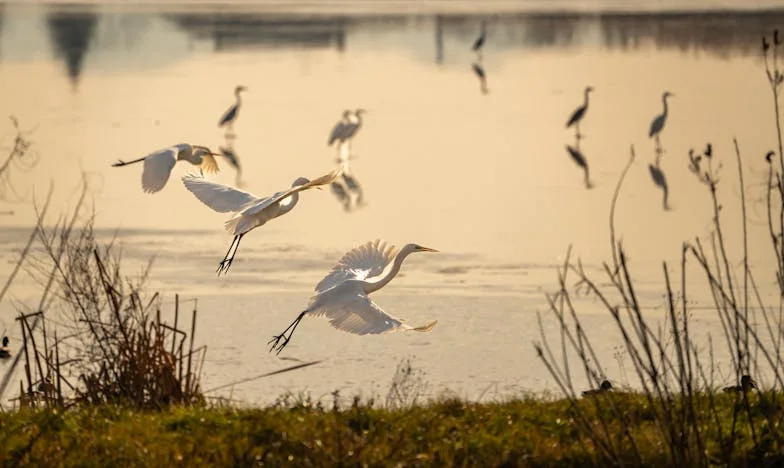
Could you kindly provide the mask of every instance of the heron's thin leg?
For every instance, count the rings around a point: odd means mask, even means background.
[[[231,265],[236,254],[242,237],[243,237],[245,233],[235,236],[223,260],[219,263],[218,272],[218,276],[222,273],[226,274]],[[234,248],[233,254],[232,252],[232,248]]]
[[[115,163],[111,165],[114,167],[120,167],[140,162],[145,160],[146,158],[147,157],[143,157],[138,159],[126,162],[126,161],[119,160]]]
[[[266,344],[271,344],[270,352],[277,350],[278,355],[282,350],[289,342],[296,328],[300,322],[307,312],[307,310],[300,313],[296,319],[284,330],[281,334],[273,336],[271,340]],[[287,337],[286,334],[287,332],[289,332]],[[280,343],[281,339],[284,342]]]

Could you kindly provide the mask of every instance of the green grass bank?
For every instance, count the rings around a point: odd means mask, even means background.
[[[0,414],[0,458],[3,466],[247,466],[251,465],[280,466],[599,466],[616,465],[669,466],[668,448],[660,443],[662,429],[646,396],[627,394],[605,394],[573,402],[525,399],[496,403],[469,403],[454,399],[398,410],[379,409],[359,403],[343,410],[301,405],[288,408],[242,409],[211,407],[174,407],[161,411],[139,411],[108,405],[71,409],[25,409]],[[735,466],[783,466],[782,445],[768,425],[780,419],[782,395],[754,393],[746,400],[739,394],[713,394],[697,400],[697,408],[710,405],[717,410],[699,418],[708,459],[717,464]],[[609,421],[603,416],[608,405],[621,409],[626,422]],[[617,441],[617,459],[608,459],[607,450],[598,449],[596,444]],[[727,438],[732,434],[732,450]]]

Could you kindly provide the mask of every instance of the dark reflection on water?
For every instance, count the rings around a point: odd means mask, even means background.
[[[687,53],[703,52],[723,58],[758,54],[760,34],[784,24],[784,10],[737,12],[654,13],[649,14],[613,13],[591,14],[569,13],[545,14],[408,16],[401,14],[352,16],[335,14],[313,15],[253,12],[181,13],[138,11],[102,12],[99,7],[73,7],[65,10],[52,8],[47,12],[46,21],[54,54],[65,61],[67,73],[74,85],[78,82],[85,56],[93,50],[111,47],[111,40],[97,42],[92,40],[98,22],[106,18],[106,36],[148,35],[147,30],[127,31],[133,24],[160,21],[175,27],[165,34],[185,33],[191,40],[197,39],[211,43],[214,51],[233,51],[275,47],[296,48],[331,48],[342,51],[351,46],[366,46],[359,42],[367,33],[404,35],[414,40],[399,40],[391,44],[394,49],[412,51],[417,57],[440,64],[448,62],[450,55],[469,53],[481,23],[487,23],[487,42],[485,48],[488,54],[518,49],[572,49],[584,47],[631,51],[643,48],[670,49]],[[122,53],[133,54],[136,44],[130,44]],[[0,15],[7,22],[8,13],[0,3]],[[136,66],[150,66],[155,61],[143,60]],[[118,16],[129,20],[116,21]]]
[[[201,14],[169,14],[165,16],[193,37],[201,39],[210,38],[214,41],[215,51],[220,51],[258,47],[284,47],[289,46],[323,48],[334,47],[338,50],[344,50],[347,17],[334,17],[316,18],[242,13],[238,14],[207,15]]]
[[[72,84],[76,88],[81,74],[82,66],[85,56],[88,52],[98,16],[88,10],[78,11],[70,11],[54,10],[47,14],[47,20],[52,46],[56,56],[64,60],[68,76]]]

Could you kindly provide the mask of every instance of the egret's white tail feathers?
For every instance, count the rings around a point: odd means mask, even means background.
[[[412,327],[408,330],[422,332],[427,332],[433,329],[435,325],[436,325],[438,321],[434,320],[424,325],[417,327]]]

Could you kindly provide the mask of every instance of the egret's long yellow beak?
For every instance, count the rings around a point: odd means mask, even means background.
[[[418,249],[418,251],[427,252],[439,252],[438,250],[431,248],[420,246]]]

